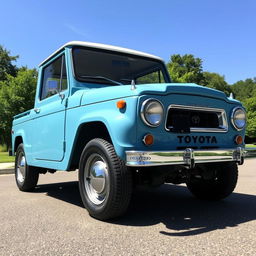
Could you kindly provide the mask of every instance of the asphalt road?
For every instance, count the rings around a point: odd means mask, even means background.
[[[234,193],[225,200],[218,202],[206,202],[195,199],[184,186],[165,185],[150,191],[138,191],[133,195],[133,199],[127,214],[123,217],[111,222],[101,222],[90,217],[82,205],[79,194],[76,172],[70,173],[61,172],[53,174],[41,175],[38,186],[34,193],[26,193],[18,191],[15,184],[14,175],[0,175],[0,255],[132,255],[225,255],[229,256],[256,255],[256,160],[249,159],[244,165],[239,167],[240,173],[238,185]]]

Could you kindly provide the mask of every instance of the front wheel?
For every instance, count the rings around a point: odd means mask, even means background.
[[[124,162],[116,154],[113,145],[102,139],[97,138],[90,141],[85,147],[80,158],[79,169],[79,187],[80,193],[83,203],[89,214],[95,218],[102,220],[110,219],[122,215],[127,209],[130,201],[132,189],[132,180],[130,170],[126,167]]]
[[[227,163],[222,163],[210,164],[203,166],[198,166],[198,171],[200,178],[196,177],[191,177],[190,181],[187,182],[187,186],[191,193],[198,198],[202,199],[211,200],[219,200],[224,198],[228,196],[232,193],[236,186],[238,177],[238,171],[237,164],[233,162],[229,162]]]
[[[38,168],[27,165],[26,157],[23,144],[21,143],[18,147],[16,152],[15,163],[15,177],[16,183],[18,187],[21,191],[31,191],[34,189],[37,184],[39,176]]]

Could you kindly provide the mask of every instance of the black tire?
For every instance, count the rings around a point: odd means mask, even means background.
[[[90,141],[85,147],[80,158],[79,169],[79,187],[80,193],[84,206],[92,217],[101,220],[105,220],[114,218],[123,215],[129,206],[132,190],[132,179],[130,170],[126,166],[123,160],[121,160],[116,154],[113,145],[102,139],[97,138]]]
[[[39,176],[38,168],[27,165],[25,153],[23,144],[21,143],[18,147],[16,152],[15,163],[15,177],[16,183],[19,189],[19,190],[28,192],[29,191],[33,191],[37,184]]]
[[[208,177],[207,179],[203,178],[197,179],[199,178],[193,178],[187,183],[187,187],[191,193],[195,196],[200,199],[211,200],[220,200],[230,195],[234,190],[236,186],[238,177],[238,168],[236,163],[232,162],[224,163],[209,164],[203,167],[208,169],[212,174],[210,178]]]

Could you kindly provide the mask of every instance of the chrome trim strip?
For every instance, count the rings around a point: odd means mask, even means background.
[[[194,150],[190,148],[184,150],[168,151],[126,151],[126,165],[136,167],[149,166],[172,165],[187,165],[191,166],[192,164],[203,163],[221,162],[228,161],[233,161],[237,162],[241,164],[243,163],[244,155],[244,149],[240,147],[235,148],[215,150]],[[256,156],[256,149],[253,154]]]
[[[206,128],[194,127],[190,127],[190,131],[193,132],[227,132],[228,130],[228,125],[226,113],[224,109],[213,108],[196,106],[190,106],[180,105],[170,104],[167,110],[165,123],[165,127],[166,131],[170,131],[170,128],[167,128],[167,120],[169,112],[169,111],[172,107],[173,109],[190,110],[196,110],[200,111],[209,112],[220,113],[219,118],[221,118],[223,123],[223,125],[218,128]]]

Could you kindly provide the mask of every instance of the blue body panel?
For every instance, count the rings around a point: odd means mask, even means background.
[[[193,147],[199,145],[193,141],[186,143],[178,138],[181,134],[169,132],[165,130],[165,122],[162,122],[160,126],[156,128],[149,127],[142,120],[140,116],[140,111],[143,101],[149,98],[155,98],[163,103],[165,115],[170,104],[216,108],[225,109],[228,120],[228,131],[223,133],[191,133],[190,136],[215,136],[217,140],[216,146],[220,148],[233,148],[237,146],[234,141],[234,137],[239,134],[244,136],[244,130],[239,132],[232,126],[230,117],[233,108],[242,104],[235,100],[227,98],[222,92],[193,84],[153,84],[139,85],[133,91],[129,85],[124,86],[96,85],[84,84],[75,80],[73,72],[70,49],[66,48],[65,50],[68,82],[68,89],[62,92],[63,98],[57,94],[41,101],[39,97],[42,78],[41,71],[49,62],[40,67],[35,104],[35,108],[41,110],[38,112],[32,110],[15,117],[13,124],[14,133],[12,138],[13,150],[15,141],[18,136],[22,137],[25,149],[28,165],[61,170],[68,170],[70,167],[70,158],[74,149],[74,145],[79,127],[84,124],[97,121],[103,123],[106,127],[109,133],[117,154],[125,161],[125,151],[130,150],[141,150],[145,151],[150,150],[174,150],[178,147]],[[153,145],[148,147],[142,142],[143,136],[148,133],[154,135],[155,140]],[[119,110],[116,106],[116,102],[120,99],[126,100],[126,110]],[[206,141],[198,146],[211,146],[213,145]],[[61,52],[52,59],[54,59],[64,52]]]

